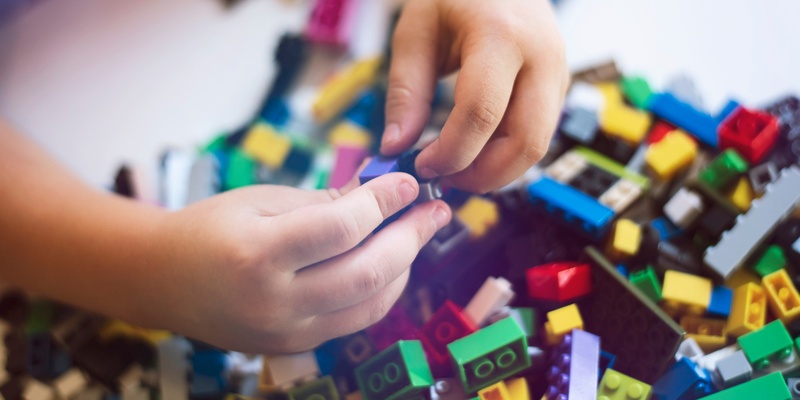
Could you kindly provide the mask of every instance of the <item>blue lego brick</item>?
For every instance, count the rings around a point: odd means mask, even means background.
[[[550,359],[551,365],[547,373],[548,387],[546,393],[547,399],[582,400],[589,400],[596,399],[597,391],[597,385],[595,378],[598,374],[600,358],[600,337],[579,329],[574,329],[571,334],[566,335],[559,346],[553,352]]]
[[[386,174],[399,171],[399,157],[393,157],[377,156],[372,158],[365,168],[362,171],[359,175],[359,180],[361,184],[363,184],[373,179]]]
[[[340,352],[341,348],[339,341],[335,340],[326,342],[314,349],[315,356],[320,371],[320,375],[324,376],[332,374],[335,367],[337,355]]]
[[[598,385],[602,377],[607,369],[613,369],[616,359],[615,355],[607,351],[601,350],[600,353],[600,358],[598,372]]]
[[[537,181],[530,184],[527,189],[531,203],[543,206],[550,214],[561,214],[566,222],[579,225],[581,229],[596,239],[600,239],[607,230],[614,217],[614,211],[602,204],[596,199],[572,187],[560,183],[547,177],[542,177]]]
[[[651,95],[648,105],[649,110],[659,117],[683,129],[705,144],[715,148],[718,146],[717,127],[738,104],[732,101],[726,105],[716,118],[703,112],[696,110],[693,106],[678,99],[670,93],[660,93]]]
[[[660,217],[651,221],[650,224],[659,234],[661,241],[667,241],[677,237],[683,235],[683,230],[677,226],[668,219],[664,217]]]
[[[688,400],[695,399],[712,394],[714,390],[714,387],[709,373],[692,361],[685,357],[683,357],[674,364],[652,385],[652,395],[655,400]]]
[[[287,123],[291,116],[289,108],[285,101],[280,98],[270,98],[259,113],[259,117],[271,125],[278,127],[282,127]]]
[[[628,269],[625,265],[621,264],[620,264],[616,266],[616,269],[618,273],[624,277],[627,278],[629,277],[629,271]]]
[[[733,295],[733,290],[725,286],[719,285],[720,286],[715,286],[712,292],[710,302],[706,312],[712,316],[722,318],[728,318],[730,312]]]
[[[213,349],[196,350],[192,353],[191,362],[193,370],[190,391],[192,395],[200,395],[223,394],[227,392],[229,384],[227,376],[230,369],[229,360],[225,352]]]

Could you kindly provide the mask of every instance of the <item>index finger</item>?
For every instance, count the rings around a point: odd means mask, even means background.
[[[417,171],[423,179],[454,174],[467,168],[475,159],[499,125],[505,113],[517,75],[522,66],[523,60],[521,50],[502,36],[492,35],[475,35],[466,39],[463,47],[462,68],[457,79],[454,95],[455,105],[438,138],[425,148],[418,157],[416,163]]]

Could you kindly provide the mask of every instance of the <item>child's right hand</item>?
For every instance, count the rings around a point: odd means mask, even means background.
[[[143,310],[142,319],[225,348],[258,353],[291,352],[306,350],[328,339],[358,331],[380,320],[402,293],[409,275],[409,267],[420,249],[451,217],[449,206],[438,200],[418,205],[374,235],[367,238],[385,219],[412,202],[419,191],[416,181],[408,174],[395,173],[382,176],[352,190],[307,191],[281,186],[254,186],[228,192],[195,204],[163,218],[160,246],[165,259],[153,261],[166,266],[161,275],[152,277],[153,287],[140,297],[152,303],[150,310]]]

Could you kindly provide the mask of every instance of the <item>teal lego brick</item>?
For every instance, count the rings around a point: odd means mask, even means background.
[[[779,371],[774,373],[755,379],[711,395],[703,398],[700,400],[741,400],[748,399],[771,400],[791,400],[792,398],[783,376]]]
[[[631,284],[639,290],[639,291],[656,304],[660,302],[662,298],[662,287],[657,275],[652,266],[648,265],[644,270],[631,273],[629,279]]]
[[[327,376],[322,378],[309,382],[299,387],[291,389],[287,393],[289,400],[339,400],[340,396],[332,377]]]
[[[425,399],[424,394],[434,382],[433,377],[425,356],[421,342],[417,340],[407,341],[400,340],[355,369],[356,378],[364,400],[390,400]]]
[[[748,360],[756,371],[768,367],[772,359],[781,360],[791,355],[793,343],[790,335],[780,320],[775,320],[758,330],[746,334],[738,338],[738,342],[745,354]]]
[[[531,362],[528,352],[526,334],[515,320],[510,317],[499,321],[463,338],[450,343],[448,347],[455,368],[456,374],[460,379],[466,393],[473,393],[478,390],[500,381],[529,367]]]

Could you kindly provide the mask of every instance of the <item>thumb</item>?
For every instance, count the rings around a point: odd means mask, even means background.
[[[389,75],[386,108],[386,126],[382,140],[381,153],[385,155],[392,155],[400,153],[412,146],[419,138],[430,115],[430,107],[433,97],[437,76],[437,46],[439,29],[436,3],[428,1],[411,1],[406,6],[397,24],[392,43],[392,57]]]

